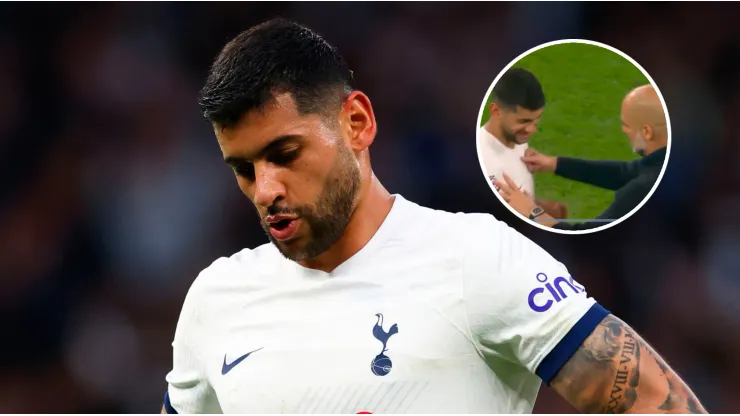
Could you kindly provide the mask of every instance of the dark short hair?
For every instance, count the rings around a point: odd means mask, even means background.
[[[250,111],[262,108],[281,93],[290,93],[297,104],[297,110],[301,115],[317,113],[324,114],[339,109],[344,99],[354,88],[352,73],[343,57],[318,34],[307,28],[293,22],[278,18],[262,23],[243,32],[224,46],[211,68],[204,85],[200,92],[199,103],[202,113],[209,121],[222,127],[233,126]]]
[[[545,105],[545,96],[540,83],[535,75],[525,69],[519,68],[511,68],[500,78],[494,87],[493,92],[493,98],[501,107],[514,111],[518,106],[531,111],[542,109]]]

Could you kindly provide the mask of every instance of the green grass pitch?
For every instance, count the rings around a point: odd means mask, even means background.
[[[538,50],[517,62],[514,66],[529,70],[537,76],[543,87],[547,101],[540,123],[539,131],[530,137],[529,146],[545,154],[591,159],[632,160],[638,157],[632,151],[627,138],[621,130],[620,113],[621,102],[628,91],[637,86],[649,83],[642,73],[628,61],[615,53],[597,46],[582,44],[559,44]],[[602,213],[613,200],[613,192],[568,180],[546,173],[539,173],[534,175],[537,199],[561,201],[567,204],[570,218],[592,219]],[[482,116],[481,126],[489,119],[490,95]]]

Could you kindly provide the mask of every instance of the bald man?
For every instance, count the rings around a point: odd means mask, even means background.
[[[665,150],[668,138],[665,113],[658,95],[652,85],[645,85],[635,89],[628,94],[623,101],[621,110],[622,124],[622,130],[628,137],[634,151],[642,156],[650,155],[661,149]]]
[[[615,191],[614,202],[596,219],[603,220],[616,220],[627,214],[639,204],[648,194],[657,180],[665,160],[668,135],[665,113],[657,93],[651,85],[645,85],[630,91],[623,100],[621,111],[622,130],[628,138],[634,151],[644,157],[631,162],[617,161],[595,161],[564,157],[548,156],[530,148],[521,159],[531,172],[552,172],[561,177]],[[606,224],[602,221],[580,223],[565,223],[547,220],[553,218],[544,212],[529,198],[513,189],[505,179],[497,182],[503,198],[518,212],[544,225],[566,230],[580,230],[594,228]]]

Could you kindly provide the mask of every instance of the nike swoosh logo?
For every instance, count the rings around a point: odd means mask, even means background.
[[[222,367],[222,372],[221,370],[222,375],[225,375],[250,355],[253,353],[258,351],[264,348],[264,347],[257,349],[247,353],[238,358],[229,364],[226,363],[226,354],[224,357],[224,361]]]

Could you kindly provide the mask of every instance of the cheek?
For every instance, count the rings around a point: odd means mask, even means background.
[[[334,155],[329,152],[313,152],[310,154],[305,154],[293,163],[291,167],[285,171],[284,178],[288,193],[293,195],[299,200],[304,202],[313,201],[322,191],[327,178],[331,171],[334,161]]]
[[[234,174],[237,181],[237,184],[242,193],[251,201],[255,200],[254,199],[254,190],[251,182],[244,179],[238,175]]]

